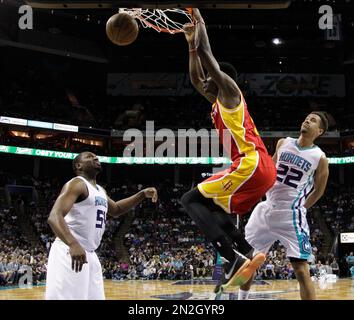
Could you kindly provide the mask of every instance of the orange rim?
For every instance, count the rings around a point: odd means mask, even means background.
[[[193,13],[193,8],[186,8],[186,11],[191,15],[193,22],[195,21]]]

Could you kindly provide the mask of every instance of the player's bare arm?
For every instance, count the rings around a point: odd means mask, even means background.
[[[241,101],[241,94],[239,89],[237,85],[234,80],[221,70],[219,64],[215,58],[212,52],[204,21],[198,9],[194,8],[193,11],[194,17],[196,20],[196,26],[195,41],[197,52],[202,64],[208,72],[209,76],[214,80],[218,87],[219,91],[218,98],[224,106],[232,108],[239,105]]]
[[[281,146],[285,140],[284,138],[280,139],[279,139],[277,143],[275,152],[272,158],[275,164],[277,163],[278,155],[278,151]]]
[[[158,198],[157,190],[155,188],[151,187],[143,190],[128,198],[115,202],[111,199],[108,196],[108,215],[112,216],[113,217],[118,217],[126,213],[142,202],[143,200],[148,199],[152,199],[152,202],[155,203],[157,202]]]
[[[326,188],[328,178],[329,174],[329,169],[327,157],[323,156],[320,161],[317,169],[315,174],[314,189],[309,196],[306,201],[304,205],[306,209],[308,209],[314,205],[322,196],[323,195]]]
[[[72,269],[76,272],[80,272],[84,263],[87,263],[85,250],[81,246],[75,237],[71,233],[64,219],[74,204],[76,202],[85,199],[88,195],[88,191],[83,181],[79,179],[73,179],[73,180],[65,184],[51,211],[48,219],[48,223],[57,237],[69,246],[72,259]]]
[[[197,53],[195,39],[195,34],[196,26],[193,24],[186,24],[183,29],[184,30],[184,34],[188,43],[189,51],[189,73],[191,82],[198,92],[206,98],[209,102],[213,103],[216,101],[216,97],[210,94],[206,93],[203,89],[203,82],[206,78],[204,72],[200,59]]]

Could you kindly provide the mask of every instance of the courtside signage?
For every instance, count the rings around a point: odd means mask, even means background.
[[[175,164],[204,165],[232,164],[232,163],[227,157],[120,157],[98,156],[101,163],[120,164],[170,164],[175,165]],[[46,157],[60,159],[72,160],[79,154],[60,151],[26,148],[21,147],[0,145],[0,152],[2,153],[26,155],[33,156]],[[350,164],[354,163],[354,156],[350,157],[334,158],[328,158],[329,164]]]

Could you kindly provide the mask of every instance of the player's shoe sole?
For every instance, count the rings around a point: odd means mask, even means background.
[[[263,253],[259,253],[255,255],[246,268],[241,271],[238,276],[234,281],[234,285],[240,286],[246,283],[253,275],[260,266],[265,262],[266,258],[266,257]]]
[[[234,271],[236,271],[227,281],[225,278],[225,271],[223,271],[222,279],[220,281],[216,286],[214,289],[214,292],[217,296],[222,294],[223,291],[230,286],[234,285],[234,282],[237,278],[244,270],[249,264],[251,261],[250,259],[246,258],[247,259],[242,259],[244,260],[241,266],[237,267],[239,268]]]
[[[240,286],[246,283],[253,275],[259,267],[263,264],[266,259],[266,257],[263,253],[259,253],[255,255],[252,260],[247,260],[227,283],[223,285],[221,285],[218,293],[221,293],[230,286]]]
[[[248,269],[247,268],[251,262],[251,260],[247,259],[245,261],[237,271],[226,283],[221,285],[219,291],[221,291],[221,292],[228,288],[228,287],[238,285],[238,284],[240,281],[241,278],[242,280],[245,276],[243,275],[247,274],[244,272]]]

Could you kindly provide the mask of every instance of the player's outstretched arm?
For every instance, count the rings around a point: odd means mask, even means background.
[[[324,156],[321,157],[318,167],[316,171],[314,185],[314,189],[306,200],[305,204],[304,205],[306,209],[308,209],[314,205],[322,196],[324,193],[326,187],[329,174],[328,159]]]
[[[72,269],[77,272],[80,272],[84,263],[87,263],[85,250],[81,246],[76,239],[71,233],[64,219],[76,201],[81,198],[85,199],[88,195],[88,192],[84,182],[79,179],[75,179],[65,184],[51,211],[47,221],[53,231],[57,237],[70,247],[70,254],[72,258]]]
[[[193,11],[194,18],[196,19],[196,44],[197,52],[202,64],[205,68],[212,79],[217,83],[219,90],[222,90],[226,96],[231,96],[235,98],[237,106],[241,101],[241,95],[239,90],[234,80],[222,71],[221,72],[220,67],[212,52],[209,40],[206,29],[204,20],[201,15],[199,9],[194,8]]]
[[[152,202],[156,203],[158,198],[157,191],[155,188],[151,187],[152,188],[147,188],[143,190],[128,198],[115,202],[112,199],[108,198],[108,214],[113,217],[118,217],[124,214],[132,209],[139,204],[145,199],[150,198],[152,199]]]
[[[213,104],[216,100],[216,97],[206,93],[203,89],[203,82],[206,78],[204,72],[200,59],[197,53],[195,38],[195,34],[196,26],[193,24],[186,24],[183,29],[188,44],[189,50],[189,73],[191,82],[198,92],[202,95],[209,101]]]

